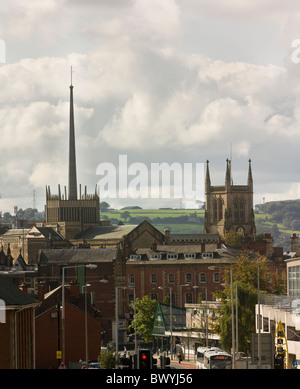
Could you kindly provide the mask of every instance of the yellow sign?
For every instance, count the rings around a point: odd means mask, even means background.
[[[279,321],[275,332],[275,341],[276,351],[275,349],[276,354],[280,354],[284,356],[284,359],[285,369],[288,369],[289,359],[288,350],[288,346],[286,337],[283,325],[282,325],[281,321]]]
[[[62,352],[60,351],[56,351],[56,359],[61,359],[62,357]]]

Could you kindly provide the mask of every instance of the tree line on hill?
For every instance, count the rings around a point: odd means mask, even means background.
[[[264,213],[271,215],[269,220],[275,223],[279,223],[283,225],[287,228],[292,230],[299,231],[300,229],[300,200],[287,200],[283,201],[275,201],[269,202],[262,204],[256,206],[256,211]]]

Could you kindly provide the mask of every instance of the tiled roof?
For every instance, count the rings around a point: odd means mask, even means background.
[[[97,248],[93,249],[49,249],[41,250],[40,259],[39,261],[41,264],[46,263],[80,263],[111,262],[117,257],[118,249],[116,248]]]
[[[82,239],[89,240],[93,239],[95,240],[99,239],[104,240],[110,240],[115,239],[120,240],[125,235],[127,235],[138,226],[136,225],[119,225],[115,226],[93,226],[89,228],[88,229],[88,230],[82,233],[77,236],[77,239]]]
[[[20,306],[33,304],[37,303],[37,301],[22,291],[10,281],[4,277],[5,276],[0,275],[0,299],[4,301],[6,306],[10,306],[15,305]]]

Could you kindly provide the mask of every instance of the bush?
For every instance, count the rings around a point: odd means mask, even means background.
[[[118,364],[115,353],[115,349],[111,349],[113,350],[103,350],[101,351],[99,356],[98,357],[98,361],[102,369],[111,369],[115,368],[116,364]]]

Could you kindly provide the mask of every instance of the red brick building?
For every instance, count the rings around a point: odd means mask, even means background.
[[[35,368],[35,359],[34,346],[35,342],[34,321],[34,311],[38,305],[37,301],[23,292],[10,281],[3,276],[0,276],[0,345],[0,369],[31,369]]]
[[[61,316],[62,294],[62,288],[61,286],[44,295],[40,291],[40,296],[44,298],[40,306],[36,311],[36,369],[42,369],[57,368],[62,360],[58,358],[56,352],[62,350],[62,320]],[[86,351],[85,324],[85,302],[84,295],[79,293],[79,284],[68,284],[65,288],[65,359],[63,361],[68,368],[70,362],[77,362],[81,360],[85,361]],[[101,318],[100,313],[96,308],[90,305],[90,300],[87,305],[88,353],[88,360],[96,360],[100,352],[101,342]]]
[[[170,287],[172,290],[172,297],[174,306],[183,307],[185,303],[196,303],[205,299],[206,291],[208,301],[213,301],[213,293],[220,288],[222,288],[222,271],[236,261],[234,257],[224,253],[216,252],[217,244],[205,245],[170,245],[156,246],[155,250],[149,249],[138,249],[131,255],[126,264],[126,274],[127,284],[135,287],[136,297],[141,298],[146,295],[156,299],[160,302],[163,302],[165,296],[170,294]],[[130,290],[127,290],[127,304],[132,297]]]
[[[125,262],[119,248],[107,248],[81,249],[77,249],[57,249],[41,250],[39,258],[39,279],[44,281],[46,291],[50,291],[61,285],[63,268],[65,268],[64,273],[66,283],[73,281],[79,282],[79,290],[82,294],[82,287],[87,283],[91,284],[87,290],[88,294],[93,302],[95,308],[101,312],[103,340],[104,345],[113,339],[113,325],[115,314],[115,290],[116,286],[124,286],[125,278]],[[90,269],[84,265],[91,264],[98,266],[94,269]],[[122,305],[120,301],[119,311],[122,312]],[[105,283],[101,281],[105,280]]]

